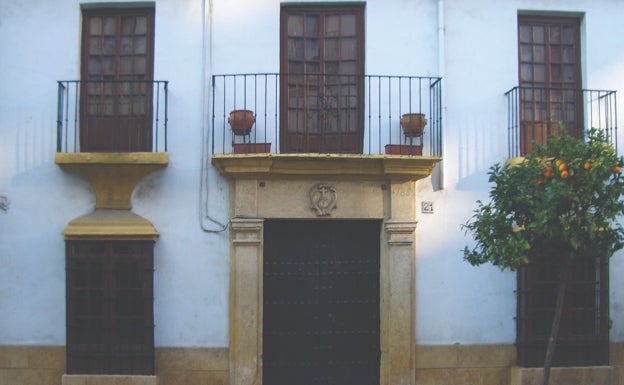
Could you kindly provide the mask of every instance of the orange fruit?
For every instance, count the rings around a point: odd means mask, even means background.
[[[564,169],[564,170],[561,171],[560,175],[562,179],[566,179],[570,176],[569,175],[568,171]]]
[[[563,172],[563,171],[567,170],[567,165],[564,163],[560,163],[558,167],[559,171]]]
[[[584,164],[584,169],[586,170],[590,170],[592,166],[592,165],[589,161]]]
[[[621,170],[620,166],[616,166],[613,168],[613,172],[616,174],[620,174]]]
[[[544,177],[548,179],[550,179],[553,177],[553,173],[552,170],[546,170],[544,173]]]

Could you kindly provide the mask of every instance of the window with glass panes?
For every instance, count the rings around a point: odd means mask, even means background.
[[[154,22],[154,7],[138,8],[113,7],[97,8],[83,8],[80,123],[80,137],[81,151],[109,152],[114,151],[152,151],[152,101]]]
[[[535,143],[545,145],[549,136],[555,134],[562,126],[573,135],[581,135],[583,128],[583,110],[581,86],[580,55],[580,22],[578,18],[570,17],[554,17],[520,16],[518,20],[518,31],[520,106],[520,142],[522,154],[532,153]]]
[[[363,6],[328,6],[288,5],[281,8],[281,80],[280,131],[282,152],[316,152],[361,153],[363,147],[364,91],[364,27]]]

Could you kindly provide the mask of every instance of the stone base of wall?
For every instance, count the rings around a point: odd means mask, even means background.
[[[549,385],[568,385],[572,384],[595,385],[613,385],[612,376],[613,368],[610,366],[596,366],[592,367],[563,367],[551,368],[549,379]],[[543,368],[523,368],[515,367],[511,369],[511,385],[542,385]]]
[[[416,346],[416,385],[435,385],[440,384],[455,385],[540,385],[543,368],[524,368],[516,367],[516,354],[514,345],[455,345],[451,346]],[[610,345],[611,366],[559,368],[551,368],[550,385],[568,385],[572,384],[595,385],[624,385],[624,342]]]
[[[65,348],[61,346],[0,346],[0,385],[156,385],[187,385],[198,384],[227,385],[229,376],[228,357],[228,348],[156,348],[156,376],[115,376],[69,375],[65,374]]]
[[[83,376],[65,374],[65,348],[56,346],[0,346],[0,385],[149,385],[188,385],[196,384],[229,385],[229,353],[227,348],[176,348],[164,347],[156,349],[156,376]],[[542,368],[515,368],[515,349],[513,345],[476,345],[426,346],[418,345],[416,349],[415,370],[415,385],[531,385],[540,383]],[[571,368],[552,368],[550,385],[572,384],[595,385],[624,385],[624,343],[610,345],[611,366],[605,367]]]
[[[515,364],[516,354],[514,345],[462,345],[440,346],[426,346],[418,345],[415,353],[416,361],[416,385],[502,385],[510,383],[510,368]]]
[[[612,385],[624,385],[624,343],[612,343],[610,346],[610,362],[612,369]]]
[[[228,385],[229,379],[229,352],[227,348],[167,348],[156,348],[156,372],[158,379],[158,385],[190,385],[195,384]]]
[[[0,385],[28,385],[43,384],[60,385],[62,376],[65,371],[65,348],[57,346],[0,346]]]

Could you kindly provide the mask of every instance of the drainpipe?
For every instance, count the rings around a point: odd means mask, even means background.
[[[445,20],[444,9],[445,7],[444,0],[437,0],[437,17],[438,15],[437,26],[438,52],[438,76],[442,78],[442,81],[445,81]],[[437,189],[439,190],[443,189],[446,184],[444,171],[445,167],[445,163],[444,160],[438,164],[438,184]],[[441,94],[441,114],[440,118],[441,122],[446,122],[446,105],[444,101],[444,91]],[[445,154],[445,145],[444,134],[442,131],[442,141],[441,146],[442,156]]]
[[[201,155],[200,178],[199,203],[199,220],[201,229],[206,232],[213,233],[219,233],[225,231],[228,227],[229,223],[224,224],[209,214],[209,183],[208,172],[210,155],[209,146],[209,137],[208,133],[210,126],[210,119],[208,115],[210,102],[210,90],[212,86],[212,28],[213,0],[202,0],[202,45],[201,49],[202,55],[201,64],[202,80],[203,84],[201,92],[201,117],[202,125],[201,144],[202,148]]]

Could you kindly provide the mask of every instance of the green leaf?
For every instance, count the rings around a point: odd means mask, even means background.
[[[476,240],[475,246],[463,248],[464,259],[473,265],[491,263],[503,270],[508,269],[514,270],[528,261],[531,251],[538,247],[555,247],[569,259],[590,255],[605,255],[610,256],[624,245],[624,231],[616,220],[624,211],[622,197],[624,186],[622,175],[614,173],[614,167],[624,165],[624,161],[606,139],[604,133],[594,130],[587,131],[586,140],[570,136],[563,130],[559,136],[549,138],[548,146],[538,146],[537,150],[522,161],[511,166],[495,164],[487,171],[491,185],[488,203],[479,200],[471,218],[461,227]]]

